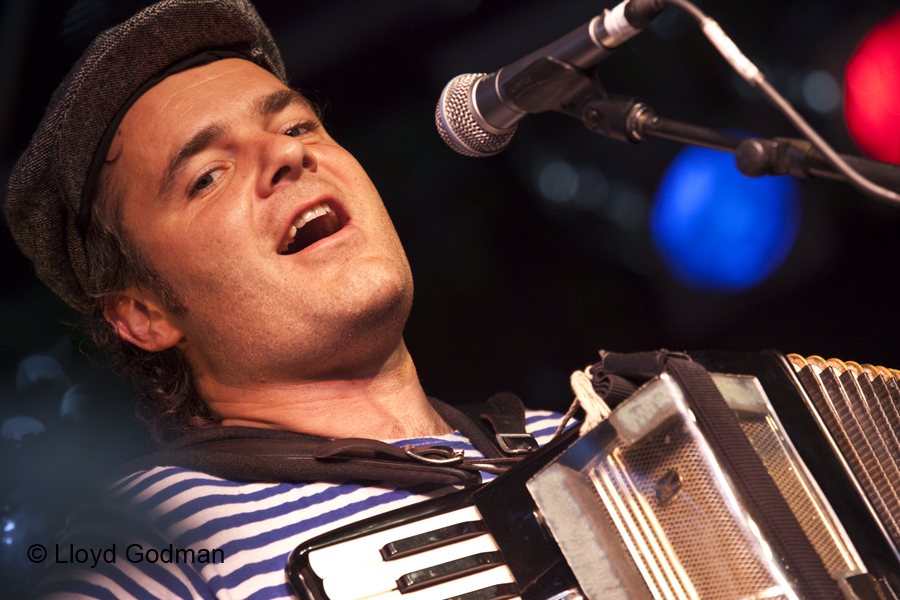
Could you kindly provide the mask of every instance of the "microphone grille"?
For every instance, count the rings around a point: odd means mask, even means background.
[[[469,100],[470,91],[477,80],[485,74],[465,74],[456,77],[447,84],[439,100],[435,114],[437,129],[444,142],[454,150],[466,156],[479,157],[491,156],[500,152],[506,147],[516,130],[516,126],[501,133],[493,133],[487,130],[476,121]]]

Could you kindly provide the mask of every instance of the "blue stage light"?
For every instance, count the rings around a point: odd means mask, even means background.
[[[650,217],[650,229],[655,244],[674,277],[688,287],[701,290],[742,291],[759,284],[779,267],[793,246],[800,223],[800,208],[796,181],[788,176],[749,178],[737,171],[732,154],[703,148],[690,147],[681,152],[671,164],[657,190]]]

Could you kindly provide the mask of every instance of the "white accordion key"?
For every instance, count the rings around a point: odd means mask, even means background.
[[[367,565],[382,563],[381,548],[392,542],[464,522],[481,520],[481,516],[473,505],[465,508],[420,520],[388,530],[379,532],[309,552],[309,566],[323,580],[344,572],[361,568]]]

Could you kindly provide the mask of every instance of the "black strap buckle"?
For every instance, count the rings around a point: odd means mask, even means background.
[[[431,464],[448,466],[462,463],[464,459],[464,450],[458,451],[446,446],[430,446],[414,447],[408,444],[404,448],[406,455],[419,461]]]
[[[496,433],[496,439],[501,449],[506,453],[515,455],[522,454],[528,454],[538,449],[538,444],[532,434],[526,433]]]

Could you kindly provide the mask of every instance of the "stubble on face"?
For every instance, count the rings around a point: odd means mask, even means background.
[[[121,155],[115,164],[116,174],[128,187],[123,214],[126,228],[189,310],[184,316],[173,317],[185,334],[184,350],[201,377],[215,377],[232,385],[285,384],[377,369],[402,346],[402,331],[412,303],[412,279],[405,254],[376,189],[356,160],[322,131],[297,140],[279,135],[281,124],[308,117],[310,111],[294,105],[270,119],[255,119],[248,107],[262,95],[286,89],[276,78],[247,61],[225,60],[175,75],[152,89],[133,106],[120,127]],[[211,122],[227,123],[228,133],[187,165],[188,183],[193,172],[221,163],[221,183],[200,198],[184,199],[185,179],[176,180],[169,198],[154,197],[172,156],[191,134]],[[345,232],[327,243],[289,257],[277,254],[278,235],[300,207],[321,198],[340,205],[349,217]],[[314,158],[314,168],[304,168],[296,155],[298,147]],[[290,174],[273,187],[271,173],[280,165]]]

